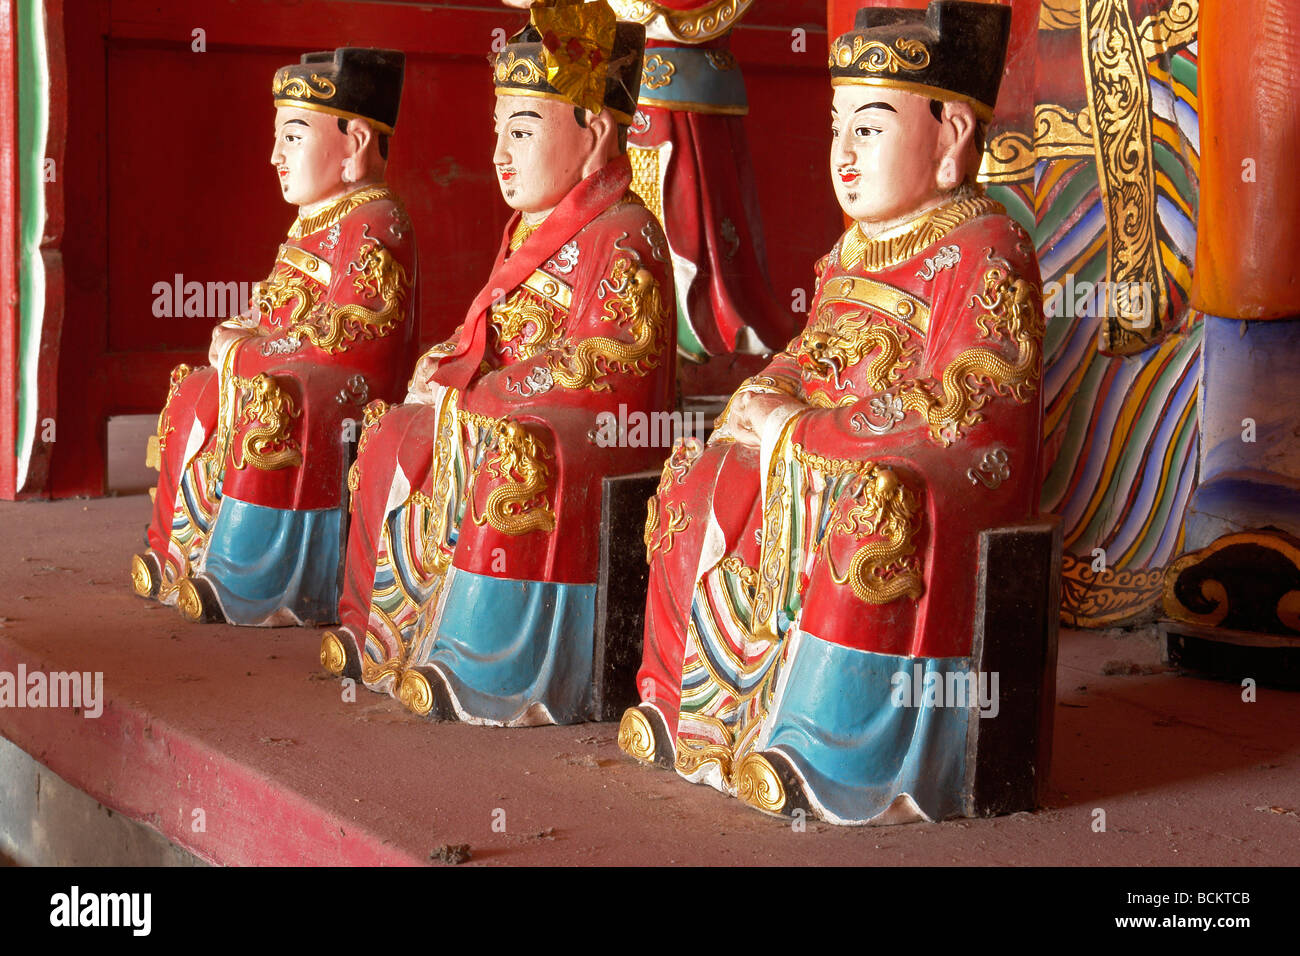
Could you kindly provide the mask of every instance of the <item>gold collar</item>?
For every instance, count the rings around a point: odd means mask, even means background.
[[[518,250],[544,222],[545,218],[537,221],[531,224],[525,223],[522,218],[513,232],[509,244],[509,252],[512,254]]]
[[[843,268],[852,269],[861,264],[864,271],[873,272],[894,266],[913,257],[942,238],[962,223],[986,213],[1005,213],[1004,206],[980,192],[969,188],[960,188],[951,200],[918,216],[910,222],[871,239],[864,236],[859,225],[855,224],[844,236],[840,245],[840,261]]]
[[[385,184],[377,184],[352,191],[336,200],[318,212],[306,217],[299,216],[290,229],[288,237],[292,239],[303,238],[334,225],[350,212],[369,202],[382,199],[395,199]]]

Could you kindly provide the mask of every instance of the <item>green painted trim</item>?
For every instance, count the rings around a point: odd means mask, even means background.
[[[1172,472],[1166,477],[1156,498],[1153,518],[1146,536],[1138,540],[1134,557],[1124,566],[1129,567],[1145,567],[1149,565],[1171,519],[1178,488],[1178,472]],[[1186,455],[1190,444],[1198,434],[1199,424],[1199,413],[1193,413],[1181,429],[1172,435],[1173,455],[1174,460],[1182,460]],[[1183,348],[1177,352],[1177,361],[1184,365],[1188,360],[1187,352],[1200,350],[1204,325],[1192,329]],[[1194,405],[1199,405],[1199,390],[1200,384],[1198,380],[1192,401]],[[1196,469],[1197,463],[1193,455],[1192,468]],[[1192,490],[1196,487],[1195,477],[1192,483]]]
[[[677,321],[677,344],[679,351],[684,352],[696,362],[705,362],[709,357],[707,352],[695,334],[688,316],[683,309],[679,298]]]
[[[18,168],[20,224],[18,258],[19,286],[19,360],[18,417],[14,452],[17,462],[15,488],[23,491],[37,431],[39,350],[45,307],[45,271],[40,249],[46,218],[43,166],[49,118],[49,81],[43,0],[19,0],[17,12],[18,78]]]
[[[1160,141],[1153,141],[1153,156],[1156,164],[1170,179],[1179,195],[1192,209],[1191,220],[1195,222],[1198,199],[1198,192],[1192,185],[1181,157]]]
[[[1064,496],[1079,460],[1079,455],[1087,436],[1101,380],[1107,370],[1109,358],[1093,353],[1091,366],[1069,400],[1071,407],[1059,427],[1065,427],[1066,433],[1060,449],[1049,471],[1044,477],[1040,500],[1042,511],[1061,514],[1069,504]]]
[[[1070,173],[1071,178],[1045,209],[1041,210],[1040,220],[1032,234],[1039,249],[1068,217],[1076,211],[1087,193],[1100,186],[1095,159],[1086,159],[1074,170]],[[1103,202],[1099,196],[1098,203]]]
[[[1047,316],[1043,347],[1043,355],[1049,359],[1055,356],[1065,341],[1073,332],[1077,317],[1066,312],[1063,298],[1062,313],[1056,316]],[[1076,268],[1073,272],[1076,284],[1083,281],[1095,283],[1102,281],[1106,274],[1107,249],[1104,244],[1092,257],[1081,263],[1076,263]],[[1070,272],[1065,272],[1055,276],[1045,276],[1043,282],[1055,281],[1065,286],[1065,277]],[[1074,304],[1070,303],[1070,312]]]
[[[1006,209],[1008,215],[1019,223],[1031,236],[1036,225],[1034,211],[1026,203],[1022,193],[1017,190],[1007,186],[998,184],[991,184],[985,187],[986,195],[1002,204]]]
[[[1141,458],[1165,453],[1167,446],[1148,448],[1154,443],[1163,413],[1162,407],[1186,361],[1187,345],[1174,353],[1174,358],[1152,384],[1151,396],[1143,405],[1135,419],[1131,435],[1121,452],[1103,492],[1104,505],[1098,508],[1092,518],[1080,533],[1079,540],[1097,542],[1116,532],[1122,521],[1115,525],[1114,506],[1126,496],[1133,483]],[[1154,346],[1148,351],[1120,360],[1127,362],[1137,360],[1143,368],[1156,359],[1162,343]],[[1156,495],[1156,502],[1175,493],[1177,487],[1169,486],[1161,488]],[[1141,369],[1128,386],[1130,390],[1141,373]],[[1159,535],[1153,522],[1151,533]]]
[[[1194,94],[1199,95],[1197,89],[1197,65],[1184,57],[1176,54],[1169,57],[1169,70],[1172,77],[1187,88]]]

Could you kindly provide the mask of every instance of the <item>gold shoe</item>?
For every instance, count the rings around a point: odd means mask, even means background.
[[[219,622],[223,620],[214,594],[209,583],[201,578],[187,577],[180,582],[177,589],[177,608],[182,617],[193,623],[212,622]]]
[[[151,552],[133,555],[131,565],[131,573],[132,587],[135,594],[143,598],[154,598],[158,595],[161,584],[161,570],[156,556]]]
[[[361,677],[361,669],[358,650],[350,632],[340,628],[340,634],[329,630],[323,634],[320,652],[320,660],[324,669],[333,676],[350,678],[358,681]]]
[[[620,722],[617,741],[620,749],[637,760],[669,769],[673,767],[673,749],[661,716],[655,708],[643,705],[639,705],[626,710]]]
[[[809,811],[809,804],[804,793],[802,783],[787,759],[779,753],[769,752],[751,752],[742,759],[735,772],[734,780],[738,799],[752,807],[766,813],[781,816],[792,816],[796,810]]]
[[[412,667],[403,671],[398,683],[398,699],[410,710],[419,716],[442,721],[454,721],[459,719],[452,702],[450,692],[440,674],[431,667]]]

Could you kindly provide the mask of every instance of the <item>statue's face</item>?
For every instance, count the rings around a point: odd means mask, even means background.
[[[940,157],[939,139],[942,126],[930,111],[928,97],[883,87],[845,85],[835,87],[831,117],[832,133],[830,164],[835,192],[845,214],[858,221],[871,224],[895,221],[932,203],[940,193],[936,180]]]
[[[343,181],[343,164],[350,154],[349,138],[338,129],[337,119],[332,115],[295,107],[277,107],[275,123],[275,145],[270,160],[277,170],[283,197],[287,202],[301,207],[314,205],[345,192],[349,185]]]
[[[583,179],[583,166],[595,147],[595,137],[590,129],[579,126],[575,119],[573,106],[554,99],[505,93],[497,97],[494,115],[494,128],[497,139],[493,160],[503,197],[509,206],[524,213],[537,214],[549,212]]]

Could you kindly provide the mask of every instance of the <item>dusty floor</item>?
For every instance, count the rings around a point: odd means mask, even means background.
[[[837,828],[810,821],[804,833],[707,789],[626,760],[615,747],[615,724],[512,730],[425,724],[389,699],[359,689],[356,703],[342,702],[339,683],[324,678],[317,661],[319,632],[300,629],[257,630],[185,623],[175,612],[133,597],[128,586],[128,558],[141,544],[149,499],[141,497],[0,505],[0,665],[103,671],[110,709],[95,731],[107,735],[75,760],[66,733],[83,731],[72,716],[56,715],[44,729],[29,711],[0,711],[0,732],[107,805],[179,838],[198,792],[207,803],[203,857],[228,862],[256,861],[278,851],[286,862],[344,860],[349,844],[310,826],[288,833],[258,833],[259,820],[277,821],[283,804],[382,849],[394,862],[424,860],[441,845],[468,844],[474,863],[1087,864],[1300,864],[1300,694],[1259,688],[1256,702],[1243,702],[1240,686],[1179,675],[1160,666],[1158,645],[1147,636],[1065,632],[1061,638],[1054,764],[1045,809],[1002,818],[867,829]],[[143,770],[125,761],[110,728],[131,726],[124,714],[145,715],[139,755],[165,745],[163,765],[176,779],[140,789]],[[266,802],[255,806],[222,805],[222,787],[201,786],[203,773],[232,777],[231,766],[264,788]],[[1104,810],[1105,832],[1093,829]]]

